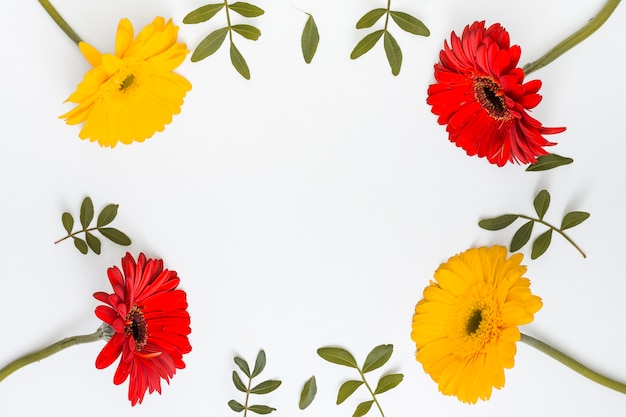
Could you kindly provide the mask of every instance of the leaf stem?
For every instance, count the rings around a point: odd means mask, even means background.
[[[248,386],[246,390],[246,395],[244,407],[244,412],[243,417],[246,417],[248,409],[249,398],[251,387],[252,382],[252,378],[253,377],[249,376]]]
[[[224,0],[225,10],[227,22],[228,29],[229,31],[229,39],[231,44],[233,43],[233,39],[232,32],[230,15],[229,10],[228,1],[226,0]],[[244,417],[245,417],[245,413],[244,412]]]
[[[584,258],[586,258],[586,255],[576,243],[560,229],[541,219],[535,218],[521,214],[517,214],[518,217],[533,221],[538,222],[546,226],[555,231],[565,238],[569,243],[575,247]]]
[[[364,383],[364,384],[370,393],[382,417],[385,417],[382,409],[375,395],[367,381],[364,374],[361,369],[357,367],[357,369]]]
[[[523,68],[525,76],[547,65],[566,52],[587,38],[603,25],[608,19],[619,4],[621,0],[608,0],[599,12],[580,29],[561,42],[537,60],[527,64]]]
[[[391,0],[387,0],[387,8],[385,20],[385,23],[383,31],[386,32],[388,27],[390,13],[391,11]]]
[[[3,380],[14,372],[31,363],[40,361],[71,346],[86,343],[98,341],[104,337],[106,331],[105,326],[100,326],[97,331],[91,334],[85,335],[74,336],[63,339],[49,346],[29,354],[23,356],[13,361],[1,369],[0,370],[0,381]]]
[[[38,0],[39,4],[43,7],[53,20],[74,43],[78,44],[83,41],[79,36],[69,25],[65,20],[54,7],[49,0]]]
[[[626,394],[626,384],[614,380],[596,372],[585,366],[579,362],[553,347],[544,342],[522,333],[520,341],[535,348],[556,360],[578,373],[595,382],[608,388],[612,389],[621,393]]]
[[[54,244],[57,244],[71,237],[73,237],[83,232],[88,232],[100,229],[97,227],[91,227],[93,228],[89,228],[81,230],[78,231],[70,234],[54,242]]]

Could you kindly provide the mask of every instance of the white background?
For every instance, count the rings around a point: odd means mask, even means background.
[[[567,126],[567,132],[549,138],[560,143],[550,150],[575,159],[572,165],[541,173],[528,173],[519,164],[499,168],[455,148],[424,101],[444,39],[476,20],[502,23],[523,51],[520,65],[535,59],[594,16],[604,1],[512,1],[394,0],[391,8],[418,16],[432,30],[429,39],[410,35],[390,26],[405,55],[400,76],[392,77],[381,44],[355,62],[348,58],[353,47],[368,31],[357,31],[353,25],[366,11],[387,5],[384,0],[257,0],[266,13],[253,21],[264,33],[257,43],[239,38],[236,43],[251,68],[252,80],[247,82],[230,66],[227,47],[200,63],[186,62],[177,70],[193,83],[181,112],[165,130],[143,143],[107,149],[78,138],[79,126],[68,126],[57,117],[73,107],[64,102],[90,65],[35,1],[3,1],[0,135],[1,218],[0,364],[70,335],[92,333],[98,326],[92,292],[110,290],[105,269],[119,264],[126,248],[105,242],[101,256],[80,254],[69,241],[53,245],[64,233],[59,217],[64,210],[77,214],[82,198],[91,195],[97,212],[108,203],[121,204],[114,224],[134,239],[130,251],[164,259],[166,267],[176,270],[188,295],[193,351],[162,395],[147,395],[142,405],[130,408],[126,385],[113,386],[114,367],[97,371],[93,365],[102,343],[74,347],[13,374],[0,384],[0,416],[58,415],[234,416],[226,402],[244,399],[231,383],[234,354],[253,362],[260,347],[267,351],[268,365],[260,377],[282,379],[279,390],[253,400],[276,407],[275,416],[351,416],[357,402],[369,399],[363,387],[341,406],[333,404],[340,383],[358,376],[354,370],[324,362],[315,352],[321,346],[342,346],[353,352],[360,364],[373,346],[391,342],[396,349],[388,365],[372,373],[373,383],[381,372],[403,372],[406,378],[397,388],[378,397],[387,417],[430,416],[625,415],[626,397],[588,381],[530,347],[519,344],[515,367],[506,372],[506,386],[486,402],[470,406],[438,393],[436,385],[414,359],[415,346],[410,338],[412,312],[434,270],[451,256],[470,247],[509,243],[516,226],[495,233],[479,229],[477,220],[510,212],[533,214],[532,200],[540,189],[549,189],[553,200],[545,219],[558,224],[566,211],[588,210],[592,217],[569,233],[588,255],[587,260],[557,234],[545,256],[531,261],[528,247],[523,250],[533,291],[544,299],[544,307],[523,331],[549,342],[596,369],[618,379],[626,380],[626,272],[623,266],[626,204],[624,150],[626,5],[621,5],[606,25],[584,43],[527,79],[542,78],[544,101],[531,113],[547,126]],[[183,16],[206,1],[137,0],[58,0],[53,3],[82,37],[103,52],[112,52],[119,18],[129,17],[138,31],[159,14],[181,24],[180,38],[191,50],[211,31],[226,24],[223,12],[204,25],[182,26]],[[298,8],[314,14],[322,39],[312,65],[303,63],[299,39],[306,17]],[[315,373],[319,395],[307,410],[297,408],[302,383]],[[240,17],[232,23],[252,23]]]

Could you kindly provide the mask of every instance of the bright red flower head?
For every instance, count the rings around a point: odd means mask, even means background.
[[[499,24],[494,24],[485,30],[485,21],[466,26],[460,38],[452,31],[450,43],[444,41],[444,48],[440,53],[440,62],[434,65],[434,73],[437,83],[429,86],[427,103],[432,106],[432,112],[437,115],[439,124],[446,125],[450,141],[462,148],[471,156],[486,157],[490,163],[502,166],[508,162],[535,163],[537,157],[548,153],[543,147],[555,144],[546,140],[543,135],[563,132],[565,127],[555,128],[543,127],[541,123],[529,115],[526,111],[537,106],[542,98],[538,93],[542,81],[536,80],[524,83],[524,71],[517,66],[521,53],[519,45],[510,46],[509,33]]]
[[[191,332],[185,292],[177,288],[179,281],[176,271],[164,270],[162,260],[147,259],[142,252],[137,261],[128,253],[122,260],[122,271],[117,267],[108,268],[108,276],[113,288],[113,293],[97,292],[94,297],[108,306],[98,306],[95,311],[96,316],[112,327],[114,333],[96,359],[96,368],[101,369],[108,367],[121,355],[121,359],[114,376],[114,384],[121,384],[129,377],[129,399],[133,405],[142,402],[146,390],[161,392],[161,378],[169,382],[177,370],[186,367],[181,357],[192,350],[187,336]]]

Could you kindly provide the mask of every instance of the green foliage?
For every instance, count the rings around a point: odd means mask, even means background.
[[[503,229],[511,224],[520,217],[527,220],[514,234],[510,244],[510,251],[513,252],[520,250],[530,239],[536,222],[548,227],[548,230],[538,236],[532,244],[531,259],[536,259],[545,253],[551,242],[553,231],[557,232],[562,236],[578,250],[583,257],[587,257],[584,253],[563,231],[578,225],[590,217],[590,213],[579,211],[568,212],[562,219],[560,229],[543,220],[550,206],[551,197],[547,190],[541,190],[536,196],[533,202],[537,218],[520,214],[507,214],[496,217],[481,220],[478,224],[481,228],[493,231]]]
[[[82,228],[76,231],[73,231],[75,223],[74,218],[71,213],[66,212],[62,213],[61,219],[63,227],[68,235],[55,242],[55,244],[70,238],[72,239],[76,248],[83,254],[87,254],[90,248],[95,253],[99,255],[101,252],[101,240],[91,232],[97,231],[103,236],[115,243],[123,246],[127,246],[131,244],[130,238],[118,229],[111,227],[104,227],[111,223],[117,215],[119,205],[115,204],[107,204],[98,215],[95,227],[90,227],[95,215],[93,203],[90,197],[85,197],[81,204],[79,215],[79,221]],[[76,236],[81,233],[85,233],[84,240]]]
[[[301,392],[299,404],[299,409],[303,410],[311,404],[315,397],[317,392],[317,388],[315,376],[311,376],[311,378],[306,381]]]
[[[257,356],[252,373],[248,364],[243,358],[238,357],[234,357],[234,362],[248,379],[247,385],[245,384],[236,370],[232,374],[232,380],[237,390],[246,393],[244,405],[233,399],[228,402],[229,407],[236,412],[244,411],[244,416],[250,411],[259,414],[269,414],[277,409],[264,405],[248,405],[250,393],[260,395],[267,394],[274,391],[281,385],[281,381],[277,380],[267,380],[252,386],[252,380],[264,370],[266,363],[266,356],[264,351],[260,350]],[[314,399],[310,398],[309,404]],[[315,392],[311,395],[315,397]]]
[[[198,62],[214,54],[223,44],[227,36],[230,44],[229,51],[231,63],[238,73],[248,81],[251,77],[249,68],[245,59],[235,44],[233,38],[234,33],[246,39],[254,41],[258,40],[261,35],[261,31],[257,27],[247,24],[231,24],[231,18],[233,13],[241,16],[245,18],[255,18],[264,14],[264,10],[252,4],[244,2],[236,2],[230,5],[226,0],[222,3],[208,4],[200,7],[187,14],[183,19],[183,23],[188,24],[195,24],[208,21],[216,15],[219,11],[225,10],[226,26],[212,31],[201,41],[193,52],[191,58],[191,62]]]
[[[371,28],[385,15],[384,25],[383,29],[376,30],[367,35],[359,41],[350,54],[351,59],[356,59],[370,51],[382,36],[385,53],[393,75],[396,76],[400,73],[402,62],[402,52],[400,47],[396,40],[389,31],[389,23],[391,19],[399,28],[408,33],[420,36],[429,36],[431,31],[418,19],[408,13],[391,10],[391,4],[389,1],[387,9],[381,8],[376,8],[369,11],[362,16],[356,23],[356,29],[362,29]]]
[[[304,59],[307,64],[310,64],[317,50],[320,38],[317,26],[313,17],[311,14],[307,13],[308,17],[303,30],[301,38],[301,47]]]
[[[537,162],[528,166],[525,171],[541,171],[548,170],[564,165],[570,164],[573,162],[573,158],[563,157],[556,154],[548,154],[537,158]]]
[[[341,404],[362,386],[367,388],[373,399],[365,401],[358,404],[353,414],[353,417],[359,417],[367,414],[370,410],[373,404],[375,404],[383,416],[382,410],[378,401],[376,395],[386,392],[400,384],[403,379],[403,374],[387,374],[380,377],[377,383],[375,390],[372,390],[365,377],[365,374],[380,368],[387,363],[393,352],[393,345],[389,344],[386,344],[375,347],[370,351],[365,360],[362,367],[359,367],[353,355],[345,349],[334,347],[323,347],[316,350],[319,356],[329,362],[356,369],[361,379],[345,381],[340,387],[337,396],[336,404]]]

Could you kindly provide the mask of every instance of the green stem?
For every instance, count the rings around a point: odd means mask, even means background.
[[[546,226],[555,231],[565,238],[568,242],[576,248],[583,257],[584,258],[586,258],[586,255],[576,243],[568,236],[561,230],[552,225],[551,224],[540,219],[535,218],[528,216],[520,214],[518,214],[518,217],[538,222]]]
[[[566,52],[584,40],[592,34],[604,24],[619,4],[621,0],[608,0],[598,14],[580,29],[553,48],[540,58],[533,62],[526,64],[523,68],[525,76],[547,65]]]
[[[370,386],[366,380],[365,376],[361,369],[357,368],[358,371],[364,383],[364,384],[370,393],[382,417],[385,417],[382,409],[373,391]]]
[[[522,333],[520,340],[530,346],[535,348],[556,360],[589,379],[599,384],[624,394],[626,394],[626,384],[618,382],[594,371],[583,365],[577,361],[549,345],[537,339]]]
[[[252,377],[249,377],[248,387],[247,387],[246,391],[246,395],[244,407],[244,412],[243,417],[246,417],[247,415],[249,401],[249,397],[251,388],[252,381]]]
[[[66,338],[38,351],[23,356],[13,361],[1,369],[0,370],[0,381],[4,380],[7,377],[14,372],[31,363],[40,361],[71,346],[72,346],[84,343],[94,342],[102,339],[105,333],[105,326],[101,326],[96,332],[88,335],[75,336]]]
[[[94,231],[94,230],[98,230],[98,227],[91,227],[93,228],[84,229],[70,234],[54,242],[54,244],[57,244],[71,237],[73,237],[80,233]]]
[[[50,2],[49,0],[37,0],[54,21],[66,34],[69,38],[77,44],[83,41],[79,36],[69,25],[58,12]]]
[[[389,20],[391,9],[391,0],[388,0],[387,3],[387,8],[386,15],[385,19],[384,32],[388,32],[387,31]]]
[[[224,0],[225,10],[227,22],[227,24],[229,31],[229,38],[231,45],[233,42],[233,38],[232,34],[231,21],[230,17],[229,8],[227,0]],[[245,413],[244,416],[245,417]]]

